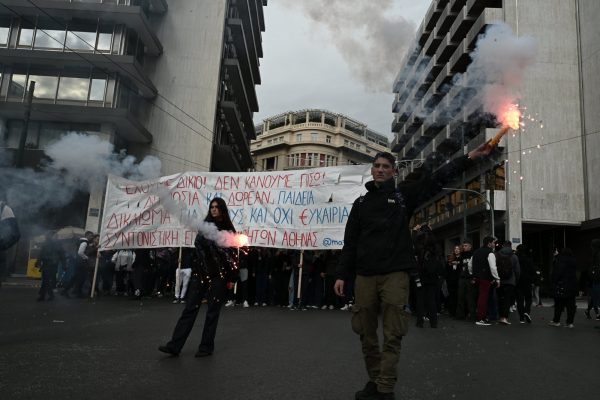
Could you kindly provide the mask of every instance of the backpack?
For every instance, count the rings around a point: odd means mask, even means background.
[[[512,254],[508,255],[503,254],[500,252],[495,252],[496,259],[496,263],[498,274],[501,280],[511,279],[512,274],[513,270],[512,259]]]

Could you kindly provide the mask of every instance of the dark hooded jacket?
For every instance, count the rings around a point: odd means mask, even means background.
[[[336,274],[337,279],[349,279],[354,273],[365,276],[384,274],[400,271],[416,271],[417,266],[409,226],[410,218],[417,207],[441,190],[444,184],[460,173],[473,163],[467,156],[460,157],[445,165],[433,174],[424,173],[420,180],[400,183],[396,188],[393,178],[378,186],[372,180],[366,183],[367,194],[355,200],[347,222],[341,259]]]

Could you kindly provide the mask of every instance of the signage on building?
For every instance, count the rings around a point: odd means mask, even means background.
[[[109,176],[101,232],[101,250],[133,248],[192,247],[199,225],[206,217],[210,201],[217,197],[223,198],[228,206],[230,217],[237,231],[247,235],[251,246],[297,249],[340,249],[343,245],[344,230],[353,202],[366,191],[364,183],[370,179],[370,165],[353,165],[349,166],[320,168],[306,170],[236,173],[187,172],[142,182],[131,181],[114,176]]]

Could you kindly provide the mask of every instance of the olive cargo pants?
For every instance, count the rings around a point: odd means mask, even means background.
[[[366,367],[370,380],[376,383],[380,392],[393,392],[397,377],[397,366],[400,354],[402,337],[407,333],[409,316],[405,309],[408,303],[409,291],[409,275],[405,272],[395,272],[385,275],[365,276],[357,275],[355,283],[355,297],[356,303],[352,309],[352,328],[360,337]],[[380,348],[377,332],[378,326],[378,317],[381,311],[383,322],[383,346]]]

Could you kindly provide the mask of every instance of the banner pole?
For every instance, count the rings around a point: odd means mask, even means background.
[[[96,285],[97,275],[99,263],[100,256],[100,252],[98,249],[96,252],[96,257],[94,271],[92,283],[92,285],[90,297],[92,300],[95,296]]]
[[[304,250],[301,250],[300,255],[299,267],[298,274],[298,286],[297,295],[298,301],[299,299],[298,305],[300,305],[301,295],[302,278],[303,264],[303,256]]]
[[[175,294],[179,290],[181,281],[180,274],[181,267],[182,263],[182,247],[179,247],[178,265],[177,267],[175,279]]]
[[[95,295],[97,275],[98,271],[99,262],[101,245],[102,241],[102,231],[104,215],[105,215],[106,199],[110,182],[110,178],[107,176],[105,190],[103,195],[100,209],[100,213],[98,221],[98,232],[99,238],[98,247],[96,250],[96,258],[93,277],[92,286],[90,296],[93,299]]]

